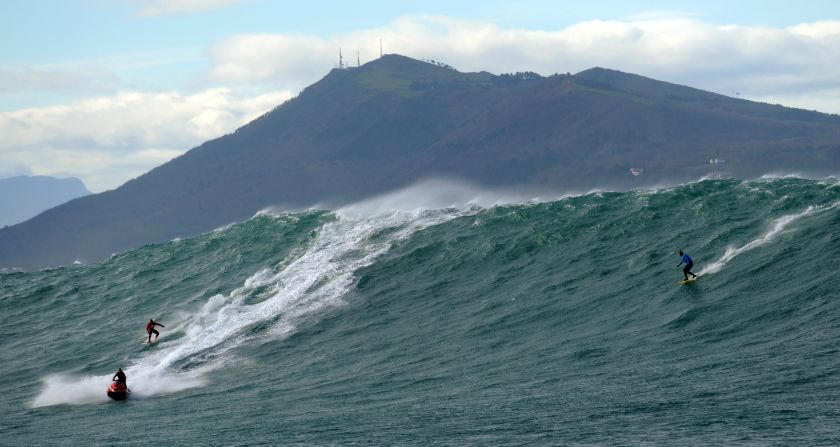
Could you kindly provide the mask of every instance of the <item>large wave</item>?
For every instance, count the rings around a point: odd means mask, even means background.
[[[840,189],[836,182],[767,177],[756,181],[714,180],[633,192],[593,192],[575,195],[489,191],[474,186],[432,182],[342,209],[259,216],[199,237],[144,247],[96,265],[3,276],[2,308],[14,336],[4,338],[0,371],[16,383],[37,374],[42,383],[29,394],[7,384],[7,405],[43,407],[104,402],[111,371],[123,365],[135,400],[150,399],[200,407],[222,401],[244,415],[238,422],[272,434],[264,416],[250,412],[254,389],[295,405],[260,403],[270,408],[271,420],[291,420],[317,443],[353,443],[361,432],[388,445],[415,438],[435,442],[507,444],[528,441],[551,443],[555,420],[562,415],[565,442],[588,444],[643,444],[651,439],[732,444],[747,435],[765,444],[788,438],[761,427],[782,423],[792,411],[802,420],[817,420],[833,410],[807,396],[825,395],[828,403],[840,399],[831,375],[835,327],[840,307],[832,297],[840,283],[825,270],[839,249]],[[701,277],[694,285],[681,286],[678,248],[691,253]],[[166,324],[158,344],[141,345],[143,322],[152,316]],[[435,431],[415,432],[405,420],[417,415]],[[76,410],[107,417],[106,405],[87,405]],[[329,422],[339,414],[351,421],[341,428]],[[79,328],[102,328],[80,335]],[[248,380],[247,388],[228,385]],[[530,424],[522,433],[515,424]]]
[[[168,332],[184,332],[184,336],[172,341],[161,340],[158,349],[130,361],[130,365],[125,369],[133,397],[140,398],[179,391],[205,384],[204,374],[219,366],[213,362],[196,361],[197,358],[220,358],[224,352],[233,349],[250,338],[248,329],[265,322],[271,322],[271,335],[278,338],[295,330],[295,321],[329,306],[340,305],[342,297],[354,281],[354,272],[372,263],[394,243],[405,239],[417,231],[453,218],[478,212],[480,204],[508,202],[519,197],[497,192],[487,192],[466,184],[434,181],[422,183],[410,188],[341,208],[334,213],[335,219],[317,230],[317,236],[305,247],[300,247],[278,265],[265,267],[247,278],[243,284],[228,294],[211,296],[201,308],[169,328]],[[79,376],[64,374],[51,374],[43,379],[43,389],[31,404],[35,407],[59,404],[81,404],[107,400],[104,393],[104,386],[110,382],[111,375]],[[189,361],[191,368],[178,367]],[[228,227],[215,231],[223,233]]]

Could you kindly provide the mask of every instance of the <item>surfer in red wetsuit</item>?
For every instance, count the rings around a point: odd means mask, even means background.
[[[150,319],[146,326],[146,329],[149,337],[148,340],[149,344],[151,341],[151,335],[155,333],[155,339],[157,339],[159,335],[158,331],[154,329],[155,327],[156,326],[165,327],[165,326],[161,324],[156,322],[152,319]]]

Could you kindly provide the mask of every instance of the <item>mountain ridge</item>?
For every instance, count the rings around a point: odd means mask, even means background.
[[[489,187],[583,190],[595,187],[624,189],[662,182],[684,182],[713,172],[742,177],[757,176],[773,170],[803,170],[820,175],[840,169],[840,117],[748,101],[603,68],[594,68],[575,74],[541,76],[531,73],[495,75],[485,72],[467,73],[397,55],[388,55],[357,68],[335,69],[295,97],[230,134],[206,142],[114,190],[72,201],[25,223],[0,230],[0,267],[36,268],[80,261],[92,262],[139,245],[193,235],[253,216],[256,211],[271,206],[290,209],[320,204],[332,207],[398,188],[429,177],[452,177]],[[727,161],[723,166],[707,163],[715,159]],[[630,175],[629,169],[639,169],[642,175]]]
[[[77,178],[59,178],[48,176],[16,176],[5,178],[0,178],[0,227],[17,224],[29,219],[46,210],[73,199],[90,194],[82,181]]]

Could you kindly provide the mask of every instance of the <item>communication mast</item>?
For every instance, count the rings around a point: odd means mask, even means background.
[[[380,37],[379,41],[380,45],[380,59],[383,55],[382,44],[382,40]]]
[[[339,49],[339,64],[338,68],[341,69],[343,69],[344,68],[343,59],[341,48],[340,46]]]

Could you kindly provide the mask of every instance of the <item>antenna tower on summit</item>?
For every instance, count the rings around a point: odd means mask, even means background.
[[[380,37],[379,41],[380,45],[380,59],[383,55],[382,44],[382,40]]]
[[[338,67],[339,69],[343,69],[344,68],[343,59],[341,48],[340,46],[339,49],[339,63]]]

